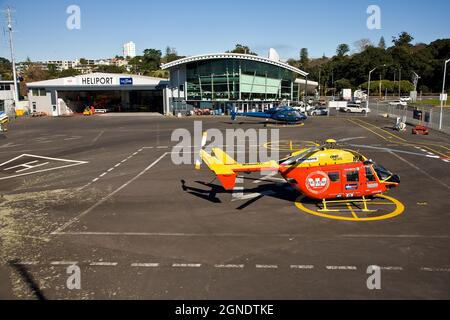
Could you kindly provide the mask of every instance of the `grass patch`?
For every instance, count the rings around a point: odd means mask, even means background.
[[[441,103],[439,99],[430,99],[432,100],[427,100],[417,101],[411,105],[426,106],[426,105],[433,106],[440,106],[440,102]],[[450,99],[448,99],[446,104],[448,108],[449,106],[450,108]],[[444,104],[445,106],[445,103]]]

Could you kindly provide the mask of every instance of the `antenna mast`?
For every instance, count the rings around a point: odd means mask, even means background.
[[[12,23],[11,10],[9,6],[8,6],[7,10],[8,26],[9,36],[9,40],[11,56],[11,60],[13,71],[14,91],[14,100],[16,106],[19,99],[19,95],[17,81],[16,66],[14,52],[12,29]]]

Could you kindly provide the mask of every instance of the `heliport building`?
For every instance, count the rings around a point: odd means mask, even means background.
[[[281,61],[275,50],[271,49],[268,58],[245,54],[226,53],[198,55],[181,59],[162,65],[162,69],[170,70],[170,81],[168,87],[171,96],[170,103],[170,110],[175,113],[192,108],[225,109],[234,108],[242,112],[267,109],[277,105],[292,105],[301,101],[308,95],[316,93],[318,83],[308,79],[308,73]]]
[[[165,79],[135,75],[123,74],[94,73],[84,75],[27,83],[28,92],[29,108],[30,113],[42,112],[52,116],[60,116],[83,112],[86,107],[92,106],[96,109],[105,112],[141,112],[167,114],[169,110],[169,92],[165,92],[169,82]]]

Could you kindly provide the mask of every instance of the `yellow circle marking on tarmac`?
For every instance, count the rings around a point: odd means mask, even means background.
[[[283,140],[279,141],[273,142],[268,142],[263,145],[263,147],[269,150],[288,151],[297,151],[305,148],[318,146],[320,145],[314,142],[315,141],[292,140]],[[292,147],[291,149],[291,145],[292,143]]]
[[[396,207],[392,212],[382,215],[374,217],[367,217],[365,218],[356,216],[355,212],[352,210],[350,210],[352,214],[352,217],[340,216],[338,214],[343,212],[332,212],[328,213],[316,211],[311,209],[307,208],[302,201],[304,197],[300,199],[295,202],[296,207],[302,211],[319,217],[337,220],[350,221],[361,222],[374,221],[378,221],[393,218],[400,215],[404,212],[405,208],[401,202],[394,198],[384,195],[378,195],[377,198],[382,198],[389,201],[389,203],[379,203],[385,205],[392,205]],[[349,200],[346,204],[351,209],[351,205],[352,201]],[[372,205],[372,206],[378,203],[373,203],[368,202],[368,206]]]

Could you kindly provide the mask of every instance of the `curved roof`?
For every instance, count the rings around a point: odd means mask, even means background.
[[[257,56],[245,54],[227,53],[221,53],[217,54],[209,54],[193,56],[181,59],[168,63],[160,65],[162,69],[169,69],[181,65],[193,62],[206,60],[217,59],[239,59],[259,62],[273,65],[287,69],[303,76],[307,76],[308,73],[283,62]]]

